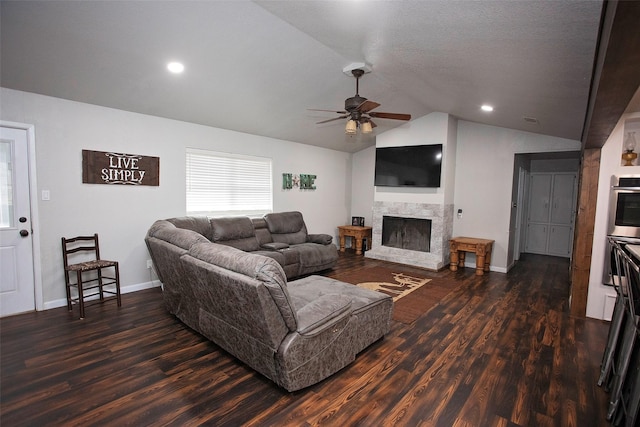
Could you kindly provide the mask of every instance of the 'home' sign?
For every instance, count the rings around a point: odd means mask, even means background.
[[[159,186],[159,158],[146,156],[119,153],[82,150],[83,166],[83,183],[96,184],[115,184],[136,185]]]

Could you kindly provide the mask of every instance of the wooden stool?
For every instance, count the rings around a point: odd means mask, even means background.
[[[457,271],[458,267],[464,267],[465,259],[465,252],[474,252],[476,255],[476,275],[483,275],[485,271],[489,272],[491,257],[492,247],[494,240],[465,237],[457,237],[450,240],[450,271]]]

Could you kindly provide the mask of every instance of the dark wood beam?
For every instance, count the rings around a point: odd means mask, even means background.
[[[586,313],[593,240],[598,183],[600,155],[599,151],[603,147],[640,85],[640,32],[637,25],[640,20],[640,2],[630,1],[607,1],[604,5],[597,57],[596,56],[589,104],[582,137],[583,157],[579,191],[580,197],[573,246],[574,250],[571,262],[571,314],[578,317],[584,317]]]
[[[570,277],[571,285],[571,303],[570,312],[573,316],[586,317],[586,311],[593,241],[600,160],[600,149],[585,149],[582,154],[577,215],[575,223],[575,235],[571,265],[571,273]]]
[[[640,31],[638,27],[640,20],[640,1],[607,1],[605,5],[601,34],[595,66],[589,105],[582,140],[584,149],[601,148],[605,143],[640,85]]]

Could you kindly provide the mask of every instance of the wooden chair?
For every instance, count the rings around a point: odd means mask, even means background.
[[[118,307],[121,307],[121,300],[119,274],[119,266],[117,261],[102,260],[100,256],[98,234],[91,236],[80,236],[72,238],[61,238],[66,288],[68,310],[72,312],[72,303],[78,303],[80,312],[80,319],[85,318],[84,303],[85,299],[98,295],[101,302],[105,300],[105,294],[115,295]],[[113,268],[113,276],[107,276],[103,274],[103,269]],[[73,297],[71,293],[71,287],[77,288],[77,297]],[[109,285],[115,285],[115,290],[104,288]],[[88,278],[84,278],[90,272],[95,272]],[[72,282],[72,273],[75,273],[75,282]]]

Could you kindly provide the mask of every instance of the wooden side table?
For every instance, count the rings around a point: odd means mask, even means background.
[[[450,271],[457,271],[458,267],[464,267],[466,252],[474,252],[476,255],[476,275],[483,275],[485,271],[489,272],[491,257],[492,247],[494,240],[465,237],[456,237],[450,240]]]
[[[372,234],[372,227],[366,226],[357,226],[347,225],[345,226],[338,226],[339,233],[340,247],[340,251],[343,252],[345,251],[345,237],[350,237],[355,240],[356,255],[362,254],[363,243],[363,239],[367,237],[367,242],[370,249]]]

